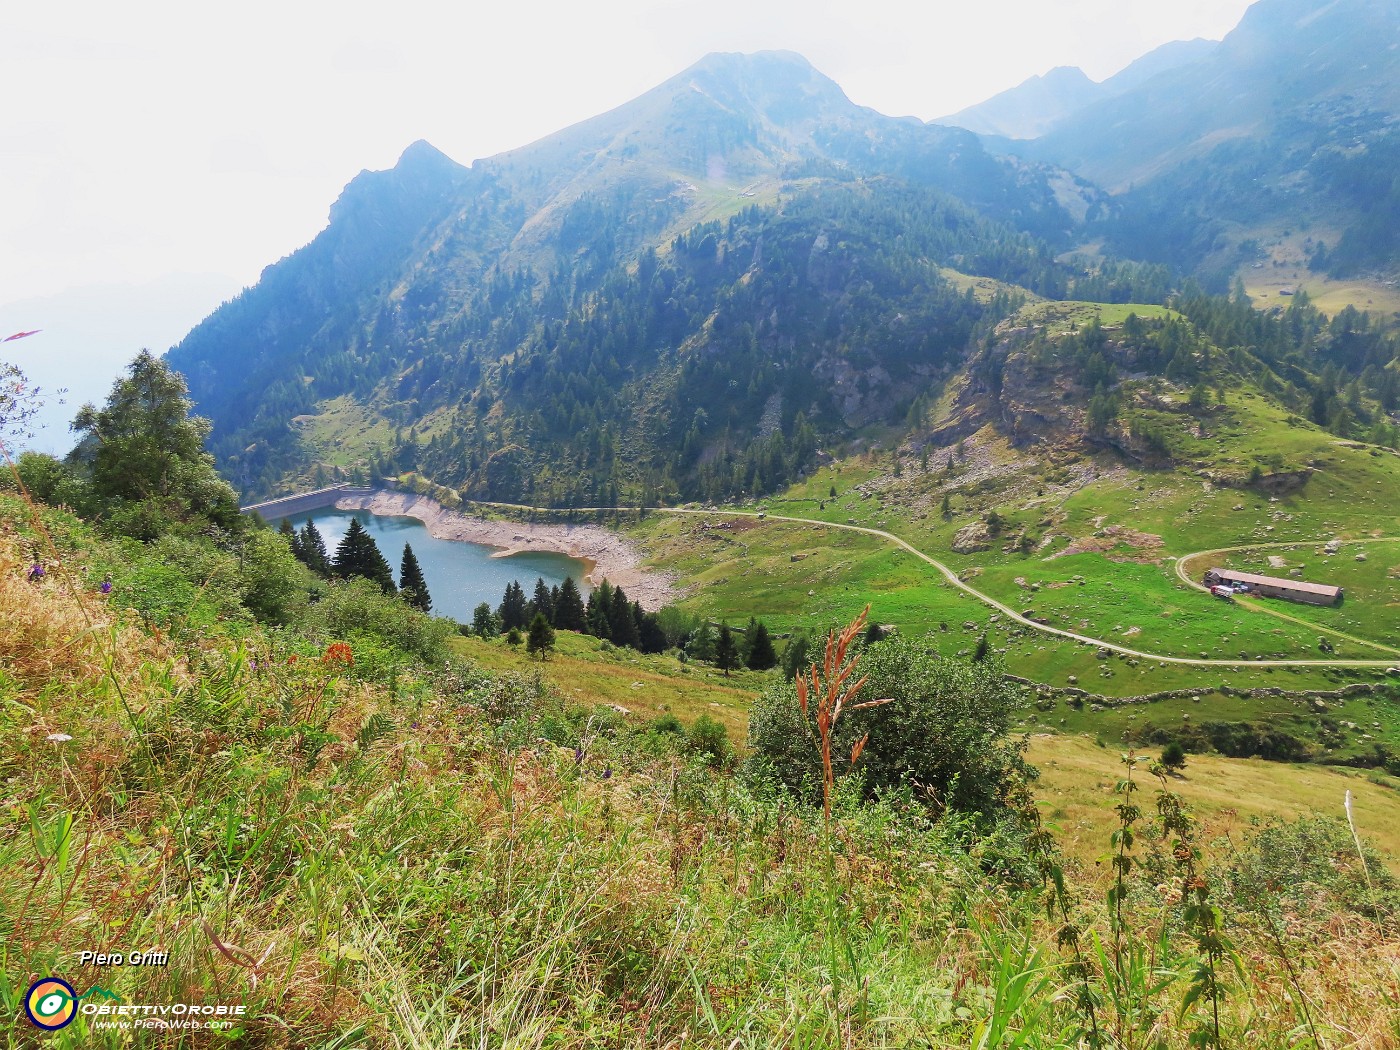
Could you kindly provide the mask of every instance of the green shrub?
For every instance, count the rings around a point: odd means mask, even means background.
[[[441,666],[447,658],[447,639],[452,629],[448,622],[434,619],[390,595],[386,595],[376,583],[357,578],[329,583],[323,598],[308,609],[306,624],[324,640],[344,639],[375,642],[434,666]]]
[[[1239,908],[1256,911],[1264,907],[1282,906],[1294,914],[1323,921],[1340,909],[1361,913],[1377,919],[1393,920],[1400,916],[1400,882],[1390,871],[1383,857],[1363,844],[1365,864],[1349,827],[1344,820],[1317,815],[1287,821],[1273,820],[1258,827],[1227,872],[1228,886]]]
[[[707,715],[702,714],[692,726],[688,736],[688,741],[691,749],[702,756],[713,766],[718,767],[726,765],[733,758],[733,751],[725,726]]]
[[[1163,766],[1172,771],[1179,771],[1185,768],[1187,762],[1185,749],[1180,742],[1174,740],[1167,743],[1161,754],[1160,759]]]
[[[933,808],[991,815],[1003,808],[1008,790],[1019,780],[1034,773],[1023,760],[1024,742],[1012,742],[1006,734],[1026,702],[1004,679],[1004,668],[994,656],[980,663],[941,658],[931,647],[899,637],[864,651],[855,675],[867,678],[855,702],[889,698],[892,702],[880,706],[841,714],[832,753],[846,755],[863,735],[870,734],[858,767],[868,797],[910,788]],[[804,725],[792,682],[768,688],[755,704],[750,717],[749,742],[754,754],[749,771],[759,776],[774,776],[792,792],[813,802],[820,799],[820,771],[813,724]]]

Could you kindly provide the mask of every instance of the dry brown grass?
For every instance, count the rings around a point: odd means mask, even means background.
[[[1400,869],[1400,784],[1389,778],[1313,765],[1301,765],[1207,755],[1191,755],[1183,777],[1172,778],[1171,789],[1182,795],[1203,823],[1202,840],[1206,842],[1233,830],[1237,832],[1254,818],[1297,817],[1319,812],[1341,818],[1344,794],[1349,789],[1355,796],[1358,828],[1363,838],[1390,858],[1392,868]],[[1032,740],[1028,759],[1042,772],[1036,793],[1047,806],[1045,820],[1056,827],[1056,837],[1069,855],[1088,871],[1108,871],[1097,862],[1106,849],[1113,817],[1110,807],[1115,786],[1121,774],[1120,747],[1098,747],[1088,738],[1071,736],[1036,736]]]

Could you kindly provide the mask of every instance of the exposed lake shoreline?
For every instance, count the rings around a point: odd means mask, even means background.
[[[649,612],[660,608],[678,596],[671,576],[642,569],[640,552],[624,538],[598,525],[525,523],[501,520],[488,520],[447,509],[431,498],[401,491],[379,490],[371,494],[343,496],[334,503],[337,510],[364,510],[376,515],[410,517],[420,521],[435,538],[499,548],[494,557],[505,557],[526,551],[559,553],[583,561],[587,567],[586,581],[595,586],[605,579],[614,586],[622,586],[630,599],[637,601]]]

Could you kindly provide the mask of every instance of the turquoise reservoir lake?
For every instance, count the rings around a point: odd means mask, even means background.
[[[351,518],[357,519],[376,542],[398,580],[404,545],[411,544],[425,577],[433,603],[432,613],[469,624],[475,606],[485,600],[493,609],[500,604],[506,585],[518,579],[529,598],[538,577],[552,587],[571,575],[586,597],[589,591],[582,578],[589,568],[581,561],[558,553],[526,552],[503,558],[491,558],[496,548],[432,537],[422,522],[410,517],[373,515],[367,511],[325,509],[291,517],[292,524],[299,530],[308,519],[314,521],[331,556],[347,531]],[[270,522],[276,528],[281,519]]]

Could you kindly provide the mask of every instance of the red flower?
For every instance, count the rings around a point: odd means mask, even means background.
[[[353,664],[353,654],[350,644],[342,642],[335,642],[328,647],[322,657],[323,664],[342,663],[348,666]]]

